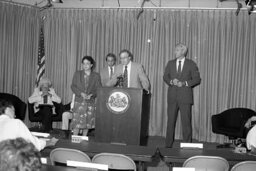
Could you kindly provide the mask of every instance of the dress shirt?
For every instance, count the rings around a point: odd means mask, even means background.
[[[109,76],[110,79],[111,77],[111,67],[112,69],[112,77],[114,73],[114,66],[110,67],[111,66],[108,66]]]
[[[178,72],[179,61],[181,61],[181,73],[184,65],[185,59],[185,57],[181,58],[183,59],[177,59],[176,62],[176,69]],[[188,84],[186,80],[185,82],[185,86],[188,86]],[[172,80],[173,81],[172,79],[170,83],[172,84]]]
[[[127,65],[123,65],[123,72],[124,74],[125,66],[127,66],[127,87],[130,87],[130,80],[131,66],[131,60]]]
[[[181,73],[184,65],[185,58],[184,56],[181,60],[177,59],[176,62],[176,68],[178,72],[179,61],[181,61]]]
[[[10,117],[4,114],[3,114],[1,115],[0,116],[0,141],[6,140],[9,139],[15,139],[19,137],[23,138],[28,141],[35,145],[35,146],[39,151],[43,149],[46,145],[46,141],[44,140],[39,139],[31,134],[31,133],[27,127],[21,120],[17,119],[10,118]]]

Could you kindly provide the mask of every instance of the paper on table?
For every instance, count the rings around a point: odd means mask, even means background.
[[[36,132],[32,132],[31,131],[32,135],[40,137],[49,137],[51,135],[48,133]]]
[[[101,170],[108,170],[108,165],[104,164],[99,164],[95,163],[85,162],[73,161],[67,160],[67,166],[79,167],[92,168],[98,169]]]

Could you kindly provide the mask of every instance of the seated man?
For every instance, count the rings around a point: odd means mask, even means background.
[[[44,140],[39,139],[31,134],[31,133],[27,127],[21,120],[17,119],[15,119],[15,113],[13,105],[9,102],[5,100],[0,99],[0,142],[9,139],[14,139],[18,137],[21,137],[30,142],[40,151],[42,149],[46,146],[46,141]]]
[[[33,103],[34,105],[35,114],[42,119],[43,130],[47,132],[49,132],[52,128],[52,123],[51,118],[52,114],[55,114],[54,106],[53,102],[60,103],[61,103],[61,98],[57,95],[52,87],[51,81],[47,78],[42,78],[39,83],[39,85],[36,89],[35,87],[33,94],[28,98],[29,103]]]
[[[16,139],[10,139],[0,142],[0,171],[40,171],[41,167],[40,153],[35,147],[33,144],[28,142],[22,138],[18,138]]]

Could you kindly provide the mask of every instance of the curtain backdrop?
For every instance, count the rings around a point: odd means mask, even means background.
[[[11,4],[6,2],[0,2],[0,92],[4,92],[16,95],[20,98],[25,102],[27,102],[27,99],[31,92],[34,86],[35,80],[35,71],[36,67],[35,63],[37,60],[37,53],[39,33],[38,10],[24,6]]]
[[[255,48],[256,40],[256,15],[248,15],[246,11],[241,11],[237,17],[234,10],[196,10],[174,9],[146,9],[138,16],[140,9],[50,9],[40,12],[44,17],[46,68],[46,74],[52,81],[58,95],[62,97],[63,103],[69,103],[72,94],[70,87],[73,74],[81,65],[81,58],[85,55],[91,55],[96,61],[96,71],[99,72],[105,65],[105,55],[110,52],[117,54],[124,48],[128,49],[134,54],[134,61],[141,63],[150,79],[152,96],[151,98],[149,135],[165,136],[167,117],[167,87],[163,80],[163,73],[168,60],[174,59],[174,48],[176,44],[182,42],[189,47],[188,58],[193,59],[198,65],[202,80],[201,84],[194,89],[194,103],[192,111],[193,129],[193,138],[201,141],[216,142],[228,141],[224,136],[213,134],[211,127],[211,116],[232,107],[246,107],[256,110],[256,52]],[[36,61],[32,56],[36,56],[39,30],[37,25],[39,16],[32,17],[30,21],[37,26],[26,24],[26,20],[15,20],[15,17],[23,18],[17,14],[8,14],[14,17],[9,19],[14,23],[4,34],[0,31],[1,79],[1,91],[8,91],[19,95],[25,99],[32,93],[34,80]],[[15,40],[27,39],[30,35],[32,39],[29,43],[29,48],[20,53],[19,48],[13,48],[14,45],[19,46]],[[26,31],[22,34],[14,34],[20,32],[16,27],[16,22],[20,22],[33,31]],[[182,135],[181,124],[178,117],[176,129],[176,138],[180,139]],[[7,27],[6,18],[0,15],[0,29],[2,30]],[[19,81],[18,87],[5,88]],[[17,72],[16,68],[23,68],[25,64],[25,71]],[[33,9],[27,8],[24,13],[28,13]],[[15,70],[7,67],[15,65]],[[1,12],[1,14],[8,15],[7,11]],[[26,64],[20,58],[26,58]],[[15,13],[22,9],[19,7]],[[9,37],[3,40],[3,36]]]

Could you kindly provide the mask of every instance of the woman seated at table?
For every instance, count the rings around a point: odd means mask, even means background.
[[[75,100],[74,104],[73,113],[69,112],[65,112],[63,115],[63,124],[62,129],[67,129],[68,125],[68,119],[72,119],[70,126],[71,130],[72,130],[74,135],[82,134],[86,136],[88,132],[88,129],[92,129],[95,128],[95,107],[96,93],[98,88],[101,87],[101,79],[99,73],[94,72],[93,69],[95,65],[95,63],[94,59],[90,56],[84,56],[82,59],[82,70],[76,71],[74,74],[71,86],[71,89],[75,95]]]
[[[19,138],[5,140],[0,142],[0,171],[40,171],[41,169],[42,164],[40,158],[40,153],[35,147],[32,143],[29,142],[24,139],[19,137]]]
[[[38,117],[41,117],[42,121],[43,129],[44,131],[49,132],[52,128],[52,123],[51,118],[52,114],[55,114],[55,110],[53,102],[60,103],[61,103],[61,99],[55,92],[52,86],[52,85],[51,81],[47,78],[42,78],[39,83],[39,86],[35,88],[33,93],[28,99],[29,103],[33,103],[34,105],[35,115],[38,115]]]

